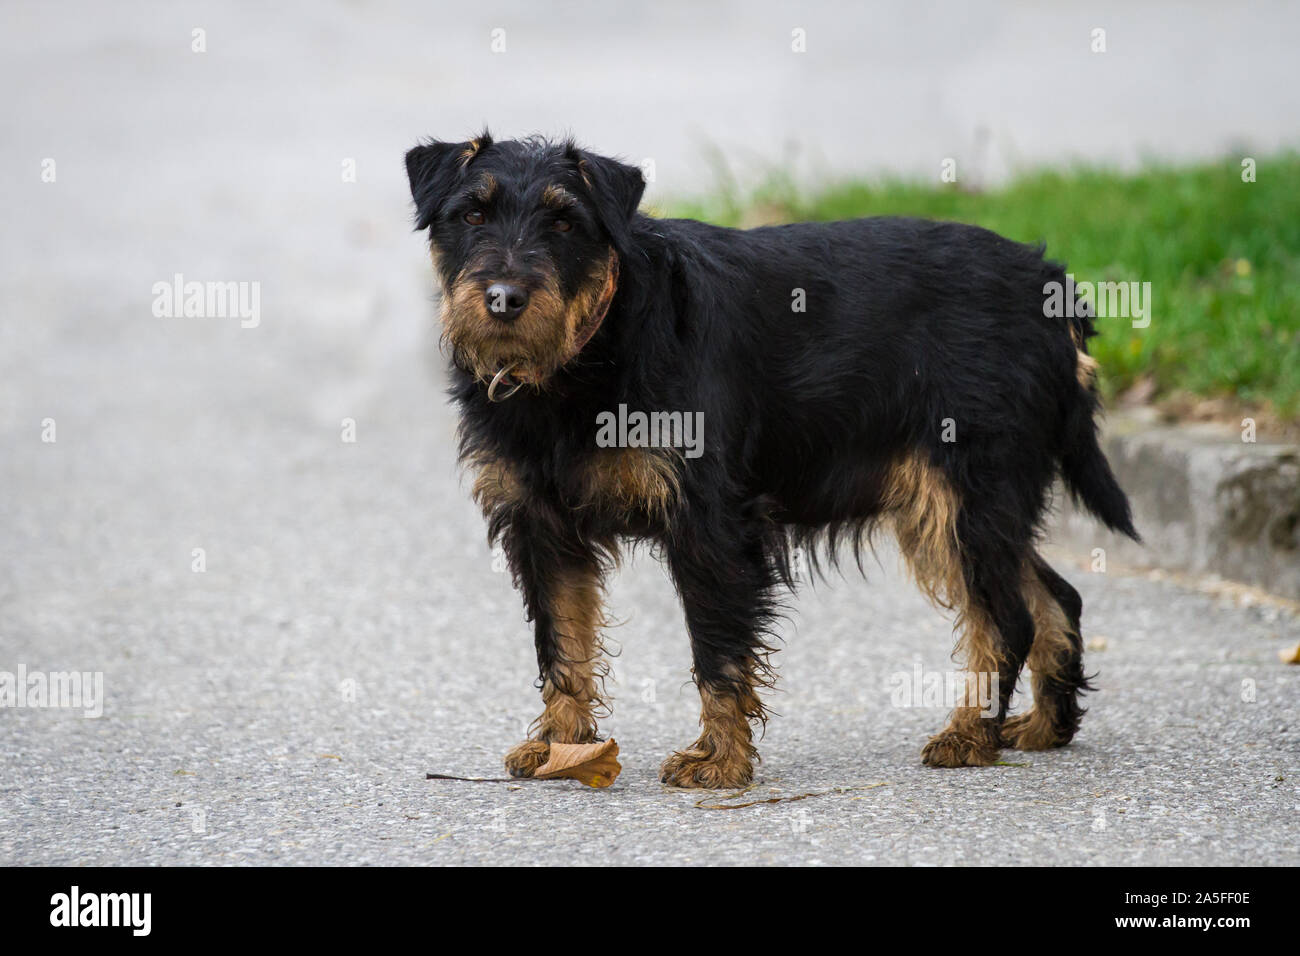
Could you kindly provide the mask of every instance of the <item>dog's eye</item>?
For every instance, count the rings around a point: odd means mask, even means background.
[[[464,214],[464,221],[469,224],[476,226],[484,224],[486,218],[482,210],[477,209],[473,209]]]
[[[572,225],[569,220],[562,218],[557,218],[553,223],[553,230],[560,232],[567,232],[572,229]]]

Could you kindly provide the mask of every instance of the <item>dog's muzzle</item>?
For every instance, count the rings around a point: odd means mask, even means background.
[[[585,320],[577,335],[573,346],[560,364],[567,364],[587,345],[605,319],[617,289],[619,273],[619,257],[611,248],[608,275],[600,297],[590,316]],[[505,365],[496,372],[487,389],[488,400],[495,403],[505,401],[516,393],[526,384],[538,384],[540,377],[530,376],[517,359]]]

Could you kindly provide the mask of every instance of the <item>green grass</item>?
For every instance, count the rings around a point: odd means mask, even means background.
[[[1300,419],[1300,155],[1290,154],[1259,160],[1254,183],[1242,183],[1239,159],[1187,167],[1152,166],[1129,175],[1094,169],[1034,173],[987,192],[964,192],[958,184],[926,185],[893,181],[843,183],[813,195],[801,195],[786,178],[776,177],[744,198],[729,189],[707,200],[678,204],[670,213],[732,225],[774,221],[823,220],[896,214],[975,223],[1022,242],[1046,240],[1048,257],[1064,262],[1078,281],[1150,281],[1152,302],[1150,327],[1135,330],[1127,317],[1101,317],[1090,348],[1102,363],[1104,389],[1111,395],[1142,382],[1157,400],[1184,393],[1268,408],[1283,419]]]

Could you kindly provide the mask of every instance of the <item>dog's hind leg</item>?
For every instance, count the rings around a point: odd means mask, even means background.
[[[935,603],[957,611],[958,653],[964,658],[965,694],[950,715],[948,726],[928,742],[921,754],[926,765],[944,767],[989,765],[996,761],[1001,742],[999,729],[1024,660],[1032,645],[1035,625],[1021,593],[1021,556],[1028,550],[1029,524],[985,512],[959,494],[943,472],[919,452],[897,462],[887,477],[881,503],[892,524],[902,553],[919,586]]]
[[[767,719],[757,690],[770,682],[766,660],[769,650],[763,638],[773,612],[772,595],[777,576],[765,542],[765,530],[752,523],[738,523],[736,527],[719,528],[702,521],[698,526],[684,521],[666,547],[667,559],[683,604],[693,655],[693,674],[702,699],[700,736],[691,746],[670,756],[661,767],[661,782],[679,787],[728,788],[742,787],[751,782],[757,753],[752,741],[751,721]]]
[[[1022,750],[1042,750],[1065,745],[1074,737],[1084,712],[1078,702],[1079,693],[1090,689],[1083,671],[1080,626],[1082,602],[1078,592],[1038,556],[1034,555],[1024,564],[1023,593],[1035,624],[1034,642],[1027,661],[1032,673],[1034,704],[1033,709],[1004,721],[1002,733],[1005,744]]]
[[[922,752],[923,763],[935,767],[984,766],[995,763],[1001,743],[1000,728],[1019,674],[1033,643],[1034,623],[1020,591],[1019,554],[1005,550],[1005,543],[989,541],[990,530],[964,514],[959,522],[966,591],[959,606],[960,650],[964,654],[967,679],[967,697],[951,713],[948,726],[928,742]]]

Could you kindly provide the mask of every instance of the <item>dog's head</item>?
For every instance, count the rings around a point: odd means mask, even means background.
[[[486,131],[477,139],[459,143],[432,142],[410,150],[405,157],[419,229],[428,229],[435,271],[442,285],[442,323],[456,364],[481,380],[490,380],[506,367],[518,381],[540,384],[576,354],[602,321],[618,285],[618,257],[645,186],[639,169],[577,148],[573,143],[536,139],[494,142]]]

